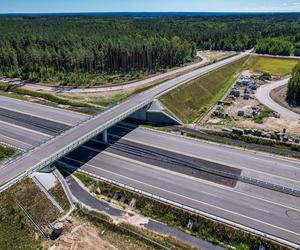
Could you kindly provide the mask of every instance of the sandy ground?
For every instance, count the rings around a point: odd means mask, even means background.
[[[287,86],[284,86],[273,90],[271,93],[271,98],[282,106],[296,113],[300,114],[300,108],[291,108],[285,100],[287,92]]]
[[[232,116],[236,117],[238,113],[238,111],[242,110],[246,112],[247,111],[251,110],[251,107],[259,106],[260,103],[255,99],[247,100],[245,100],[241,98],[235,100],[231,106],[229,106],[227,110],[226,110],[229,115]]]
[[[236,54],[236,52],[232,51],[199,51],[199,54],[204,56],[208,58],[212,61],[214,61],[215,59],[215,61],[224,59],[230,56],[232,56]]]
[[[64,232],[53,246],[48,249],[51,250],[79,250],[83,249],[88,250],[116,250],[119,249],[115,247],[110,243],[102,239],[101,238],[99,233],[95,227],[91,225],[84,223],[80,222],[79,220],[73,219],[72,223],[68,223],[65,225]]]
[[[250,113],[252,107],[260,106],[261,107],[265,107],[256,99],[245,100],[241,97],[233,101],[224,98],[225,101],[229,101],[233,104],[227,107],[225,105],[225,111],[229,116],[233,118],[232,120],[227,119],[223,119],[212,117],[210,117],[204,125],[208,128],[212,129],[216,129],[227,128],[231,129],[234,127],[246,128],[257,129],[267,131],[283,131],[284,128],[287,129],[287,133],[291,135],[296,135],[300,136],[300,121],[296,121],[285,118],[281,118],[279,119],[270,117],[270,118],[265,119],[264,123],[262,124],[255,123],[252,118],[238,117],[237,114],[239,110],[243,110],[247,113]],[[271,97],[276,101],[282,105],[290,109],[295,112],[300,113],[300,108],[290,108],[285,101],[287,87],[282,87],[275,90],[271,93]],[[253,75],[253,72],[245,71],[241,74],[250,76]],[[241,92],[244,91],[242,87]]]
[[[265,122],[262,124],[258,124],[253,121],[248,119],[246,120],[241,120],[239,123],[240,126],[246,128],[253,128],[268,131],[278,131],[282,132],[284,128],[286,128],[288,133],[292,135],[300,135],[300,121],[293,121],[289,119],[285,119],[281,118],[280,119],[274,118],[267,118]]]

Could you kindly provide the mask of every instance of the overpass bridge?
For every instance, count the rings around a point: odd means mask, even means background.
[[[216,63],[212,64],[175,78],[134,96],[96,116],[87,120],[34,149],[22,155],[18,158],[11,162],[6,163],[4,166],[0,167],[0,193],[20,180],[26,177],[32,173],[41,169],[51,164],[89,140],[101,133],[103,133],[104,141],[106,140],[107,134],[106,130],[122,120],[148,105],[156,98],[170,90],[206,74],[249,55],[250,51],[246,51],[235,56]]]

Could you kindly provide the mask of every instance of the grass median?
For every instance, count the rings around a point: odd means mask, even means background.
[[[0,145],[0,161],[4,160],[10,157],[11,157],[17,153],[17,150],[16,150],[12,148],[7,147]]]

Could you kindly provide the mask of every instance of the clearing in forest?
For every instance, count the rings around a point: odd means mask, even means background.
[[[267,57],[253,56],[249,58],[249,70],[254,71],[265,72],[270,74],[276,77],[282,77],[287,75],[291,73],[296,64],[300,62],[300,60],[294,59],[277,58],[271,57]]]

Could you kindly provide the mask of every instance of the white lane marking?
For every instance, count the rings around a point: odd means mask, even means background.
[[[298,207],[291,207],[287,206],[284,204],[275,202],[268,199],[264,199],[258,196],[255,196],[247,194],[243,192],[241,192],[235,189],[229,188],[219,184],[207,181],[206,180],[197,178],[179,173],[170,170],[162,169],[162,168],[139,161],[135,160],[125,157],[117,155],[113,153],[111,153],[106,150],[98,150],[94,148],[82,145],[80,147],[88,149],[102,154],[111,156],[111,157],[124,160],[130,162],[138,164],[142,166],[148,167],[156,170],[163,171],[177,175],[183,177],[194,180],[201,183],[205,182],[210,185],[213,186],[219,187],[236,193],[241,194],[248,197],[253,198],[264,201],[268,201],[270,203],[283,206],[292,209],[298,209]],[[94,140],[92,140],[97,142],[102,143],[101,141]]]
[[[68,123],[64,121],[59,120],[59,122],[57,119],[55,120],[48,117],[42,116],[34,113],[30,113],[16,108],[11,108],[5,107],[4,109],[11,111],[12,111],[23,114],[33,117],[41,118],[41,119],[49,121],[58,123],[70,126],[74,126],[74,124]]]
[[[24,144],[29,146],[33,146],[31,144],[21,141],[18,140],[4,135],[2,134],[0,134],[0,138],[3,137],[1,138],[5,138],[11,141],[14,141],[18,143],[19,144]]]
[[[72,115],[71,118],[72,119],[76,120],[76,122],[75,123],[80,121],[81,119],[82,121],[87,119],[91,116],[85,114],[79,113],[71,110],[67,110],[59,108],[47,106],[39,103],[35,103],[28,101],[22,100],[18,100],[8,97],[0,96],[0,102],[3,101],[10,102],[12,106],[13,105],[20,105],[24,104],[28,106],[30,108],[35,108],[32,106],[37,106],[45,110],[46,113],[48,110],[52,111],[56,111],[63,115]],[[14,110],[17,111],[19,110]]]
[[[212,150],[216,151],[217,150],[220,152],[227,153],[228,155],[228,150],[225,149],[235,150],[234,151],[235,156],[238,155],[242,157],[251,157],[245,154],[246,153],[252,154],[251,155],[252,160],[254,158],[258,160],[268,162],[273,164],[275,159],[276,160],[280,159],[283,162],[280,164],[283,164],[287,167],[293,168],[300,169],[300,165],[297,167],[289,165],[286,165],[287,163],[286,162],[299,164],[300,162],[300,161],[296,159],[284,158],[277,156],[272,155],[262,152],[253,151],[249,150],[243,150],[240,148],[230,146],[206,141],[179,135],[175,135],[167,132],[159,131],[147,128],[143,128],[139,127],[138,133],[139,131],[142,133],[147,133],[153,136],[165,137],[167,136],[172,139],[176,138],[180,138],[189,144],[196,143],[197,143],[197,145],[201,147],[209,145],[210,146],[214,146]],[[145,145],[149,145],[147,144],[144,142]],[[127,140],[126,136],[125,134],[125,137]],[[202,144],[207,144],[205,145]],[[266,158],[271,158],[269,159]]]
[[[192,180],[203,185],[204,184],[210,185],[210,186],[225,190],[229,192],[238,194],[249,198],[258,200],[272,204],[284,208],[296,210],[300,212],[300,208],[298,207],[289,206],[286,204],[284,204],[276,202],[256,196],[251,195],[226,186],[211,182],[201,179],[190,176],[165,169],[152,165],[146,163],[131,159],[121,156],[105,151],[101,151],[102,154],[118,159],[126,161],[134,164],[138,164],[140,166],[148,168],[169,174],[181,177],[187,179]],[[68,157],[65,156],[66,159],[77,162],[81,164],[85,164],[85,163],[75,159]],[[86,146],[81,146],[81,147],[98,152],[100,151]],[[102,169],[101,167],[93,166],[96,168]],[[215,197],[218,197],[213,194],[209,194]],[[98,159],[96,158],[96,160],[100,160]]]
[[[254,169],[249,168],[242,166],[238,166],[224,162],[220,161],[213,160],[209,158],[203,157],[202,156],[200,157],[196,155],[185,152],[185,153],[172,149],[161,147],[157,145],[150,145],[146,143],[134,139],[126,138],[122,140],[125,140],[152,147],[160,149],[169,151],[175,153],[179,154],[183,154],[187,156],[199,159],[208,161],[214,163],[224,165],[231,167],[240,169],[244,170],[248,170],[250,172],[254,172],[265,175],[273,177],[279,179],[285,180],[291,182],[291,181],[300,183],[300,181],[279,175],[274,174],[267,172],[267,169],[265,172]],[[107,135],[120,139],[124,138],[110,133]],[[298,169],[297,167],[296,169],[300,171],[299,167]],[[98,142],[102,142],[97,140],[96,140]]]
[[[0,121],[0,123],[13,127],[23,130],[36,134],[37,134],[47,137],[51,137],[51,136],[45,133],[44,133],[34,130],[24,127],[14,124],[2,121]]]
[[[234,215],[240,216],[247,219],[263,224],[295,235],[300,236],[300,234],[281,227],[275,225],[269,224],[271,223],[264,222],[258,219],[252,218],[248,216],[235,212],[229,210],[210,204],[191,198],[179,194],[171,191],[166,190],[162,188],[157,187],[147,183],[141,182],[139,181],[126,176],[115,173],[107,170],[101,169],[100,169],[89,164],[83,164],[85,165],[98,170],[103,171],[116,176],[127,179],[131,181],[136,182],[140,184],[148,186],[155,189],[161,190],[161,191],[169,193],[173,195],[181,197],[185,199],[189,200],[211,207],[215,208]],[[75,162],[78,160],[74,160]]]
[[[285,164],[289,163],[300,164],[300,161],[300,160],[297,159],[274,154],[266,153],[268,152],[257,151],[236,146],[229,145],[213,142],[208,141],[190,137],[182,135],[175,134],[168,132],[160,131],[155,129],[142,127],[135,127],[130,124],[125,122],[121,122],[121,124],[125,124],[125,126],[134,128],[138,131],[149,133],[151,132],[151,135],[157,135],[163,137],[163,136],[168,137],[173,139],[175,138],[179,138],[183,141],[187,142],[188,143],[195,143],[199,146],[203,147],[204,146],[212,146],[217,147],[218,150],[222,152],[228,153],[229,152],[221,149],[224,149],[233,150],[236,152],[248,153],[251,154],[251,158],[255,158],[255,159],[268,161],[267,157],[268,158],[273,161],[274,160],[280,160],[285,166],[300,169],[300,165],[298,167],[287,165]],[[115,126],[119,126],[120,122],[119,124],[113,125]],[[238,154],[242,156],[244,155],[237,153]],[[128,130],[130,130],[128,128],[124,127]],[[248,157],[247,154],[246,157]]]

